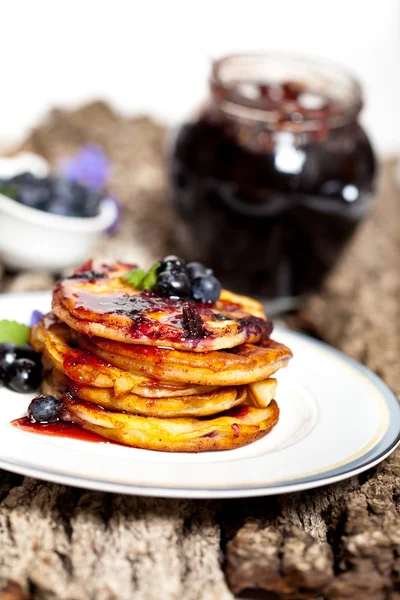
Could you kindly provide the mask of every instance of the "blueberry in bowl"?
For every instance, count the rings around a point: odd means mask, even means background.
[[[16,269],[38,269],[56,272],[83,262],[92,251],[101,234],[107,231],[118,219],[118,208],[114,200],[73,181],[53,176],[39,177],[27,171],[7,177],[0,177],[0,258],[8,267]]]
[[[0,193],[24,206],[60,216],[83,218],[95,217],[99,215],[101,201],[103,197],[101,193],[90,189],[74,181],[61,177],[38,177],[29,172],[24,172],[9,178],[0,178]]]

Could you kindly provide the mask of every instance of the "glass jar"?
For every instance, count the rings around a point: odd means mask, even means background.
[[[325,276],[336,262],[357,226],[368,213],[375,171],[375,157],[370,143],[358,120],[363,101],[359,84],[341,69],[309,60],[268,54],[264,55],[233,55],[214,62],[210,82],[210,97],[194,119],[183,124],[174,135],[169,156],[169,171],[172,197],[177,219],[177,241],[183,256],[212,266],[225,285],[235,290],[267,298],[296,298],[319,288]]]

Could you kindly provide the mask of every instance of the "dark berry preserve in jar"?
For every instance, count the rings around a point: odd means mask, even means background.
[[[181,126],[173,138],[169,159],[172,198],[177,218],[177,241],[183,255],[211,266],[224,284],[236,290],[268,298],[296,298],[319,288],[324,278],[338,259],[357,226],[369,212],[375,171],[375,159],[371,144],[357,119],[363,103],[358,82],[340,69],[311,61],[275,55],[236,55],[214,62],[210,84],[210,98],[195,118]]]

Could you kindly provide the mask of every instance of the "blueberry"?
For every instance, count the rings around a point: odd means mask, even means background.
[[[8,370],[11,364],[16,360],[17,356],[16,352],[16,348],[14,344],[6,343],[2,343],[0,346],[0,379],[4,382]]]
[[[41,368],[32,360],[24,358],[14,360],[8,368],[6,372],[6,382],[9,388],[18,393],[24,393],[31,392],[38,388],[41,378]]]
[[[160,296],[174,298],[187,298],[190,291],[190,281],[188,275],[182,271],[167,271],[161,273],[158,277],[156,291]]]
[[[61,201],[56,198],[55,198],[48,203],[46,207],[46,212],[57,215],[62,216],[71,216],[71,211],[69,206],[65,204]]]
[[[82,217],[87,196],[87,192],[85,188],[77,183],[71,182],[65,179],[60,178],[48,180],[51,187],[51,199],[46,209],[47,212],[64,216]]]
[[[51,180],[52,190],[52,194],[53,198],[56,198],[66,204],[71,205],[75,203],[77,198],[77,196],[80,201],[79,195],[82,194],[82,186],[79,185],[66,179],[60,178],[55,178]]]
[[[99,214],[100,204],[103,197],[102,195],[96,192],[92,191],[88,191],[86,199],[82,207],[83,216],[88,217],[94,217]]]
[[[207,268],[202,264],[198,262],[191,262],[187,264],[187,269],[189,276],[192,280],[205,275],[210,276],[208,275],[213,275],[213,270],[209,268]]]
[[[63,403],[55,397],[50,395],[39,395],[30,402],[28,409],[28,417],[31,422],[49,423],[58,421],[60,419],[63,407]]]
[[[50,194],[49,190],[46,185],[33,185],[25,184],[19,187],[19,192],[17,198],[19,202],[28,207],[35,208],[40,210],[44,210],[46,206],[50,199]]]
[[[179,271],[186,272],[186,262],[182,259],[174,255],[171,255],[164,258],[161,262],[159,267],[157,271],[159,274],[165,272]]]
[[[40,369],[41,365],[41,354],[35,351],[30,344],[24,344],[26,345],[18,346],[15,350],[17,359],[24,358],[30,359],[37,364]]]
[[[10,364],[15,360],[16,356],[16,346],[11,343],[5,342],[0,344],[0,360],[5,360]]]
[[[46,212],[57,215],[61,216],[74,217],[82,217],[83,215],[80,208],[77,206],[65,204],[63,201],[58,198],[54,198],[46,207]]]
[[[203,276],[199,277],[192,281],[191,288],[191,298],[197,302],[208,303],[215,303],[219,299],[222,289],[220,282],[213,276]]]
[[[16,175],[11,178],[10,178],[9,182],[12,183],[22,185],[39,185],[44,180],[41,178],[36,177],[33,173],[29,172],[24,172]]]

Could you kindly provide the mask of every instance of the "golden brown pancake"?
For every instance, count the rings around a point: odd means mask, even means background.
[[[228,351],[221,350],[204,353],[196,353],[170,349],[128,344],[97,338],[90,339],[85,336],[79,336],[75,339],[81,347],[108,363],[131,372],[140,373],[164,382],[169,382],[215,386],[238,385],[264,380],[287,364],[292,355],[291,351],[285,346],[272,340],[266,340],[258,345],[252,344],[244,344]]]
[[[250,384],[247,387],[247,404],[255,407],[262,408],[266,408],[270,403],[276,396],[277,384],[277,380],[273,378],[268,378],[268,379]]]
[[[247,392],[245,387],[226,387],[199,395],[162,398],[146,398],[130,393],[116,397],[110,388],[99,388],[77,384],[60,372],[55,369],[45,379],[45,385],[42,391],[60,397],[69,394],[76,398],[116,411],[124,411],[128,413],[162,418],[181,417],[200,417],[214,415],[232,408],[246,401]]]
[[[114,395],[118,396],[130,392],[147,397],[166,397],[199,394],[212,391],[211,387],[193,385],[171,384],[162,384],[141,374],[134,374],[113,366],[84,350],[74,347],[72,340],[72,331],[63,323],[56,320],[50,315],[45,317],[40,323],[31,329],[30,342],[37,352],[42,352],[48,364],[56,368],[78,383],[103,388],[113,388]]]
[[[276,402],[272,401],[268,407],[263,409],[244,406],[240,406],[214,417],[201,419],[179,418],[162,419],[151,417],[137,416],[129,414],[102,409],[92,404],[65,396],[64,401],[73,421],[88,430],[98,434],[106,439],[134,447],[169,452],[196,452],[222,450],[228,450],[246,445],[266,435],[277,422],[279,417],[279,410]]]
[[[57,284],[53,294],[53,311],[31,330],[30,342],[36,350],[41,352],[45,371],[41,391],[62,398],[67,410],[65,414],[74,422],[106,439],[134,447],[172,452],[193,452],[234,449],[250,443],[267,434],[278,421],[279,409],[274,399],[278,382],[269,376],[286,365],[293,354],[288,348],[270,339],[272,324],[265,316],[261,303],[223,290],[217,303],[209,305],[188,301],[165,298],[147,290],[139,291],[128,284],[124,278],[133,266],[119,263],[110,266],[104,265],[96,272],[89,263],[69,277],[64,278]]]
[[[273,326],[265,316],[262,305],[255,300],[223,290],[220,299],[213,305],[207,305],[163,298],[149,291],[140,292],[127,283],[122,277],[131,270],[131,265],[117,264],[110,266],[104,266],[98,271],[78,271],[73,276],[62,279],[57,285],[53,294],[53,312],[73,329],[91,337],[95,336],[130,344],[140,344],[202,352],[234,347],[247,342],[256,343],[270,335]]]
[[[73,380],[98,387],[113,387],[116,395],[130,391],[147,396],[162,396],[181,395],[185,385],[184,395],[199,394],[210,390],[204,388],[210,386],[236,386],[263,380],[269,377],[287,364],[293,353],[285,346],[268,339],[259,345],[245,344],[228,351],[215,351],[207,353],[197,353],[119,343],[97,338],[91,340],[85,336],[76,335],[64,324],[57,321],[51,315],[46,317],[31,332],[31,342],[37,351],[42,351],[56,368],[66,374]],[[82,346],[75,348],[75,342]],[[189,392],[187,386],[192,386]]]

